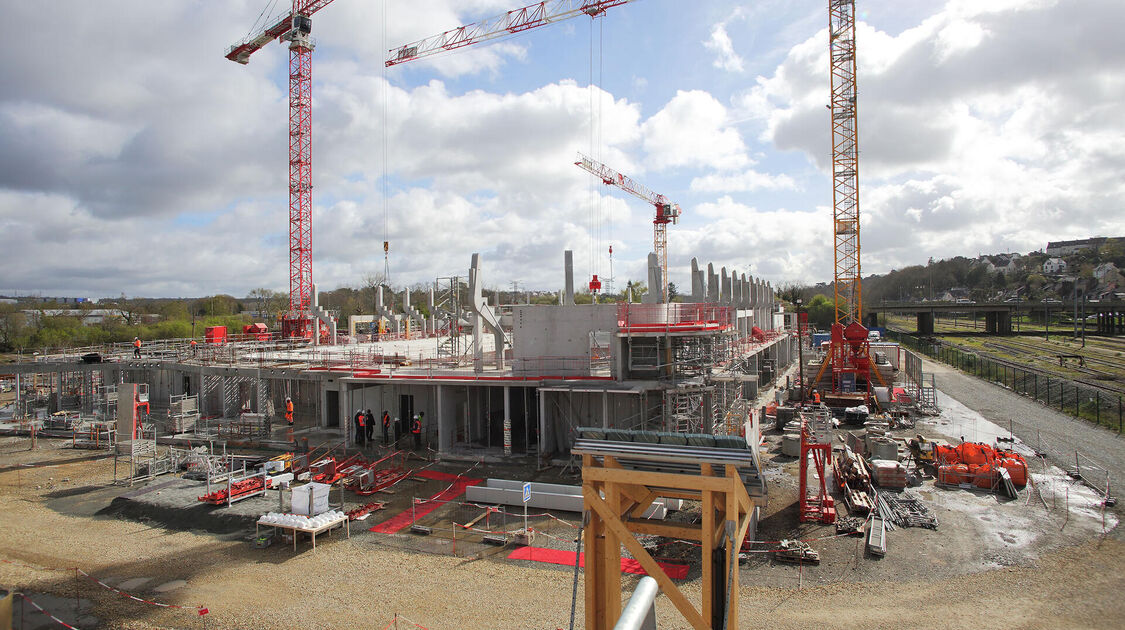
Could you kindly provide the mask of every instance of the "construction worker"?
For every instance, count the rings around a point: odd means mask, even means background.
[[[382,414],[382,424],[383,442],[386,446],[389,442],[389,435],[391,422],[391,418],[388,411],[384,410]]]
[[[197,356],[197,343],[193,338],[190,343],[190,346],[192,353],[193,358]]]
[[[141,358],[141,346],[142,344],[138,337],[135,336],[133,341],[134,351],[134,355],[133,353],[134,358],[139,359]]]
[[[292,401],[290,397],[286,397],[285,402],[285,418],[288,424],[291,428],[294,424],[294,406]]]
[[[818,404],[822,401],[821,400],[819,392],[815,389],[813,389],[812,394],[814,404]]]
[[[365,440],[368,444],[372,442],[375,420],[374,416],[371,409],[367,409],[365,413]]]
[[[421,450],[422,424],[422,414],[420,413],[414,416],[411,428],[411,430],[414,436],[414,446],[415,450]]]
[[[364,445],[366,441],[366,430],[365,423],[366,417],[364,411],[361,409],[357,409],[354,419],[356,431],[356,441]]]

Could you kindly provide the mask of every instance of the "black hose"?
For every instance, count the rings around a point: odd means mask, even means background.
[[[572,587],[572,604],[570,614],[570,630],[574,630],[576,606],[578,576],[581,552],[583,530],[585,523],[585,517],[580,523],[578,534],[576,541],[576,553]]]

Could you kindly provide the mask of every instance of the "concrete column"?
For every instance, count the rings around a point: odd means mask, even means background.
[[[510,456],[512,452],[511,425],[510,398],[510,386],[505,385],[503,390],[504,398],[503,443],[503,449],[505,456]]]
[[[731,295],[732,291],[731,284],[731,280],[728,274],[726,267],[722,267],[720,273],[721,284],[720,285],[720,293],[719,302],[724,305],[729,305],[731,302]]]
[[[657,304],[663,302],[662,286],[658,260],[654,253],[649,253],[647,261],[648,286],[648,290],[642,298],[642,303],[647,304]]]
[[[934,334],[934,317],[932,311],[916,312],[917,326],[917,334],[930,335]]]
[[[737,273],[732,275],[730,285],[731,283],[731,304],[736,308],[741,308],[742,296],[742,286]]]
[[[603,392],[603,428],[609,428],[609,395],[608,390]]]
[[[691,260],[691,280],[692,302],[703,302],[705,295],[705,288],[704,279],[700,270],[697,258],[693,257]]]
[[[539,391],[539,411],[538,415],[539,433],[539,443],[537,451],[537,462],[541,467],[541,458],[543,453],[546,452],[548,445],[548,437],[546,429],[546,392]],[[553,438],[551,441],[553,447]]]
[[[713,263],[708,263],[707,270],[707,293],[706,302],[718,302],[719,296],[719,285],[718,278],[715,273]]]
[[[563,300],[560,304],[567,305],[574,305],[574,287],[573,264],[573,254],[572,250],[564,250],[564,275],[565,273]]]

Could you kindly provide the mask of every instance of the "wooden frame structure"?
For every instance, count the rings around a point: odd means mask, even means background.
[[[614,455],[582,453],[584,508],[589,520],[584,532],[585,547],[586,629],[591,630],[608,630],[614,627],[622,612],[621,566],[621,545],[625,547],[647,572],[690,624],[697,629],[723,628],[725,615],[727,628],[738,628],[738,584],[737,555],[753,518],[756,507],[735,464],[698,463],[698,474],[628,469]],[[637,540],[635,534],[657,535],[700,542],[702,546],[702,609],[698,610],[664,572]],[[702,524],[673,524],[640,516],[659,497],[701,501],[703,513]]]

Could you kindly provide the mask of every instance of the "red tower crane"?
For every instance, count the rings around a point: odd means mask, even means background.
[[[314,334],[314,318],[311,313],[312,299],[312,180],[311,153],[312,129],[311,121],[312,97],[311,69],[314,44],[310,36],[312,15],[330,4],[334,0],[292,0],[292,10],[259,32],[235,44],[228,49],[226,58],[246,65],[251,55],[274,40],[289,42],[289,263],[290,280],[289,309],[282,317],[282,333],[284,337],[309,337]]]
[[[635,0],[548,0],[523,7],[474,23],[458,27],[390,50],[390,56],[384,65],[391,66],[481,43],[503,39],[531,29],[583,15],[593,18],[602,15],[607,9],[626,4]]]
[[[677,223],[680,213],[680,206],[671,202],[663,195],[652,191],[643,185],[603,164],[580,153],[575,164],[584,170],[600,178],[604,184],[615,186],[655,206],[654,231],[654,249],[662,271],[660,292],[665,303],[668,299],[667,258],[667,235],[666,230],[669,223]]]

